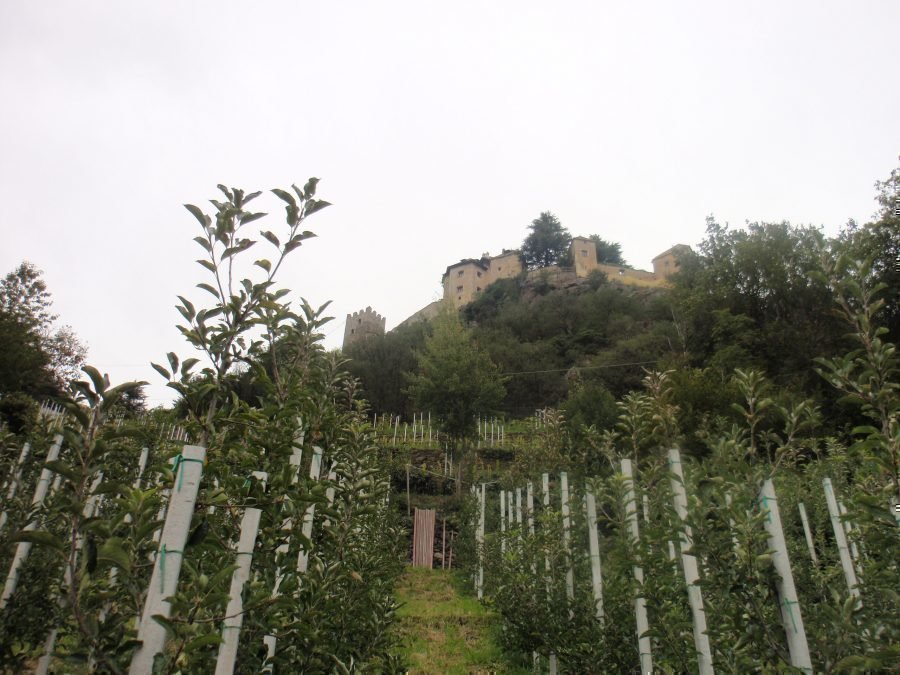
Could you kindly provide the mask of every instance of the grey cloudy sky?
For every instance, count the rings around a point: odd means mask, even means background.
[[[850,218],[865,222],[875,210],[873,182],[888,177],[900,151],[900,88],[898,84],[900,5],[896,0],[849,2],[351,2],[33,2],[2,0],[0,4],[0,273],[28,259],[44,270],[58,312],[90,346],[90,359],[116,380],[147,379],[153,403],[171,399],[148,364],[171,350],[190,355],[175,326],[175,294],[200,299],[195,222],[180,204],[215,199],[217,182],[252,190],[286,186],[319,175],[321,197],[335,203],[307,224],[320,235],[295,254],[281,280],[315,305],[333,299],[329,346],[339,346],[346,314],[369,304],[387,317],[389,328],[438,296],[444,267],[461,258],[518,246],[540,210],[552,210],[573,234],[596,234],[621,243],[628,262],[647,269],[653,256],[676,242],[697,244],[709,213],[721,222],[780,221],[821,226],[832,235]],[[264,204],[281,223],[280,207],[270,195]]]

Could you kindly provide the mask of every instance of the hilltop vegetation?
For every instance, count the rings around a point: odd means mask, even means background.
[[[617,418],[614,400],[640,388],[646,370],[674,370],[671,380],[684,428],[697,429],[717,416],[731,421],[738,393],[730,382],[735,369],[759,369],[776,385],[782,402],[810,398],[822,409],[825,428],[832,433],[850,423],[839,395],[814,373],[814,358],[846,352],[851,346],[845,322],[834,314],[835,293],[822,275],[842,254],[856,261],[870,260],[865,272],[869,284],[883,284],[881,318],[891,340],[896,340],[900,326],[898,257],[900,253],[900,220],[893,210],[888,182],[878,184],[881,209],[875,221],[862,226],[851,222],[832,240],[816,228],[785,223],[754,223],[737,230],[708,219],[706,237],[693,253],[685,254],[669,289],[634,288],[596,274],[575,288],[557,289],[542,282],[527,284],[524,277],[497,281],[460,312],[475,344],[487,352],[506,379],[506,395],[495,411],[510,417],[528,416],[541,407],[564,408],[573,429],[585,424],[609,429]],[[421,350],[431,326],[420,323],[406,326],[348,349],[350,371],[360,379],[373,410],[409,414],[414,409],[407,392],[407,373],[416,372],[415,352]],[[687,446],[699,446],[692,434]]]

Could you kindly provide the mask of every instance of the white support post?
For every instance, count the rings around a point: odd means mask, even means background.
[[[569,489],[567,476],[567,472],[560,472],[561,490],[561,506],[563,529],[563,545],[566,558],[567,569],[566,574],[566,593],[567,597],[570,602],[574,600],[574,570],[571,552],[571,516],[569,500]],[[570,618],[573,612],[570,608]]]
[[[591,564],[592,586],[596,609],[596,616],[603,625],[604,615],[602,588],[602,573],[597,526],[597,517],[595,496],[590,489],[586,487],[585,496],[585,507],[587,520],[589,549]]]
[[[236,552],[238,568],[233,572],[228,603],[222,629],[222,637],[216,662],[215,675],[231,675],[234,671],[237,655],[240,631],[243,623],[243,613],[242,594],[244,586],[249,579],[253,554],[261,517],[261,509],[247,507],[242,518],[239,541]],[[254,472],[253,475],[265,485],[267,478],[266,472]]]
[[[686,524],[687,512],[687,497],[679,450],[670,448],[668,455],[669,469],[671,473],[670,483],[673,493],[673,502],[676,513],[681,523],[680,545],[683,569],[693,620],[693,632],[698,661],[698,672],[702,675],[712,675],[714,671],[701,590],[698,585],[699,575],[696,557],[688,553],[692,545],[692,529]]]
[[[549,511],[550,505],[549,474],[543,472],[542,479],[543,503],[545,511]],[[545,582],[548,604],[551,600],[551,569],[549,556],[545,554]],[[557,671],[557,658],[555,653],[550,653],[549,658],[549,668],[551,675],[556,675]]]
[[[485,530],[486,485],[482,482],[479,497],[479,520],[476,532],[476,539],[478,558],[478,569],[476,583],[477,596],[479,600],[483,600],[483,586],[484,578],[483,553]]]
[[[804,503],[800,502],[798,506],[805,538],[811,559],[814,565],[818,565],[818,561],[813,538],[807,514]]]
[[[175,464],[175,486],[172,490],[166,521],[163,527],[160,546],[151,577],[137,638],[142,643],[133,656],[129,672],[133,675],[143,675],[152,671],[155,655],[164,651],[166,639],[166,629],[151,617],[158,615],[168,618],[171,607],[166,598],[175,595],[186,543],[199,489],[206,453],[204,447],[188,445],[184,447]]]
[[[641,673],[653,673],[653,666],[650,637],[645,634],[649,631],[649,625],[645,599],[641,590],[634,600],[635,611]],[[630,459],[622,459],[620,463],[622,474],[626,481],[625,508],[626,519],[629,523],[632,542],[636,552],[640,544],[639,527],[632,464]],[[643,589],[644,581],[643,568],[635,563],[633,567],[633,573],[639,587]]]
[[[825,477],[822,481],[832,525],[846,582],[851,596],[858,599],[860,595],[858,582],[848,546],[846,535],[840,516],[838,504],[830,478]]]
[[[525,503],[526,507],[528,530],[531,537],[535,536],[534,507],[534,496],[533,483],[529,480],[526,484],[526,499]],[[532,654],[534,668],[537,669],[539,662],[539,655],[537,651],[533,651]],[[536,576],[537,572],[536,567],[536,563],[531,562],[531,570],[532,576]]]
[[[515,488],[516,514],[516,522],[520,532],[519,534],[520,540],[522,535],[523,516],[522,509],[522,488]]]
[[[311,540],[315,510],[315,504],[309,504],[304,512],[301,531],[307,541]],[[309,478],[313,481],[318,481],[320,475],[323,452],[320,447],[314,446],[313,456],[311,459]],[[297,571],[302,575],[307,571],[309,558],[309,551],[305,547],[298,555]]]
[[[292,452],[289,462],[293,470],[292,483],[294,484],[298,481],[300,468],[302,461],[302,449],[304,434],[301,430],[292,448]],[[266,635],[263,640],[267,651],[267,662],[274,656],[277,644],[277,639],[275,635]],[[272,595],[273,598],[278,596],[280,587],[283,577],[283,572],[280,568],[276,575],[276,580]],[[277,554],[286,555],[290,549],[289,537],[275,550]],[[291,532],[293,528],[293,522],[291,518],[286,518],[282,524],[282,531]],[[271,666],[264,666],[264,672],[271,672]],[[298,421],[298,428],[302,429],[302,423]]]
[[[397,416],[394,427],[393,444],[395,446],[396,446],[397,440],[397,436],[399,428],[399,416]]]
[[[16,495],[19,483],[21,479],[22,467],[30,452],[31,444],[26,441],[23,446],[11,476],[7,483],[4,484],[4,489],[7,489],[6,498],[6,503],[9,504]],[[8,513],[4,509],[0,515],[0,530],[2,530],[8,519]]]
[[[514,501],[514,492],[511,490],[507,492],[507,517],[508,529],[511,534],[515,526],[514,522],[515,520]]]
[[[506,505],[505,490],[500,490],[499,494],[500,516],[501,546],[501,553],[505,553],[506,549],[506,537],[505,539],[506,526],[505,511]]]
[[[855,565],[859,565],[859,554],[857,546],[854,540],[852,523],[846,518],[847,512],[842,500],[838,500],[838,507],[841,518],[841,521],[844,527],[847,538],[852,559]]]
[[[729,526],[731,533],[731,537],[734,551],[737,552],[739,545],[739,541],[735,532],[735,520],[729,516]],[[733,501],[732,493],[728,492],[725,495],[725,501],[726,505],[730,511]]]
[[[773,560],[775,568],[780,578],[776,583],[782,619],[786,634],[791,662],[793,666],[810,675],[813,673],[812,664],[800,607],[797,596],[781,521],[773,481],[770,477],[763,484],[760,496],[761,507],[766,517],[764,524],[768,535],[768,548],[774,551]]]
[[[0,610],[5,608],[16,588],[21,568],[27,559],[32,546],[31,542],[22,541],[18,543],[0,599]],[[48,492],[52,471],[43,468],[31,502],[32,510],[42,504]],[[56,434],[46,457],[46,464],[58,459],[63,438],[61,434]],[[35,530],[38,524],[36,520],[31,520],[23,530],[27,532]]]

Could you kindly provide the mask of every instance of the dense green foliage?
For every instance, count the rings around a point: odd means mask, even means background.
[[[315,310],[302,301],[297,312],[274,278],[287,256],[313,234],[299,226],[328,203],[315,199],[316,178],[300,189],[273,191],[286,205],[287,227],[281,232],[263,231],[260,236],[274,247],[274,256],[255,260],[257,281],[243,254],[259,242],[247,233],[247,225],[265,216],[246,207],[258,195],[219,186],[226,199],[216,202],[213,217],[189,205],[203,232],[195,240],[206,255],[198,262],[210,275],[198,285],[213,300],[205,306],[180,297],[181,331],[198,356],[185,359],[169,352],[166,365],[154,366],[182,396],[185,433],[207,449],[200,492],[183,556],[180,580],[169,617],[155,617],[168,628],[168,646],[156,659],[155,672],[207,673],[216,657],[236,558],[234,549],[243,512],[249,506],[262,511],[250,582],[246,586],[237,673],[259,672],[268,663],[281,672],[347,672],[358,668],[382,672],[399,669],[393,654],[394,582],[401,571],[402,534],[388,507],[388,477],[365,421],[355,382],[343,371],[341,362],[322,348],[323,307]],[[37,546],[8,605],[0,615],[0,667],[19,672],[40,653],[49,630],[59,628],[55,654],[77,671],[125,672],[136,644],[135,617],[140,614],[153,567],[163,570],[169,552],[158,552],[153,535],[163,526],[158,514],[169,490],[179,491],[184,468],[178,445],[150,436],[142,423],[117,426],[109,420],[139,383],[113,386],[93,368],[84,368],[89,379],[76,384],[77,397],[66,399],[61,460],[47,466],[60,484],[32,514],[22,489],[0,543],[0,562],[8,566],[16,539]],[[25,468],[23,484],[32,486],[48,439],[35,436],[35,451]],[[256,394],[252,403],[234,395],[235,377],[244,372]],[[151,459],[140,486],[134,483],[140,447],[148,448]],[[267,660],[263,637],[277,636],[275,657]],[[322,454],[321,479],[309,477],[315,454]],[[314,528],[309,539],[300,528],[315,508]],[[3,449],[3,472],[8,475],[16,453]],[[31,532],[20,529],[32,518],[38,527]],[[88,503],[94,501],[100,510],[89,516]]]
[[[51,295],[42,277],[43,273],[32,264],[24,261],[0,281],[0,343],[4,347],[0,352],[0,395],[16,392],[21,392],[37,398],[43,398],[64,391],[70,381],[78,376],[86,355],[86,349],[69,326],[54,328],[54,322],[58,317],[51,313],[52,302]]]
[[[857,348],[840,357],[819,359],[819,374],[854,403],[855,436],[839,439],[818,435],[823,422],[810,399],[781,406],[773,386],[758,371],[737,369],[732,382],[741,402],[732,405],[742,423],[704,436],[709,455],[700,463],[682,456],[688,503],[684,522],[673,509],[673,469],[666,457],[667,449],[684,442],[687,430],[679,425],[679,400],[667,374],[649,374],[643,392],[632,392],[620,402],[616,430],[572,444],[561,426],[549,428],[561,436],[553,473],[566,469],[570,477],[571,539],[564,537],[558,487],[553,489],[550,505],[536,508],[536,528],[509,522],[504,529],[494,515],[497,493],[489,493],[488,536],[483,552],[487,593],[503,616],[509,648],[559,657],[564,668],[579,672],[632,672],[639,660],[633,605],[636,597],[646,600],[654,666],[669,673],[697,670],[691,616],[680,560],[679,541],[698,560],[708,636],[716,669],[731,672],[768,672],[788,669],[792,661],[785,636],[785,622],[796,628],[801,613],[815,672],[887,672],[900,660],[900,616],[896,611],[900,574],[895,552],[900,549],[900,477],[897,460],[900,449],[900,360],[876,319],[884,304],[876,295],[885,288],[856,282],[870,277],[867,267],[843,261],[818,280],[835,290],[840,316],[850,325]],[[759,495],[762,483],[772,478],[797,595],[784,614],[771,541],[764,526],[771,504]],[[583,497],[587,489],[598,499],[603,613],[598,612],[592,588]],[[857,583],[846,580],[834,527],[847,534]],[[847,512],[843,518],[829,515],[823,481],[828,477]],[[501,478],[500,487],[523,489],[526,480],[540,487],[540,475],[533,471]],[[623,457],[634,461],[636,498],[631,503],[627,491],[632,485],[619,468]],[[641,527],[637,540],[630,531],[629,502]],[[799,509],[807,514],[812,540],[805,540]],[[634,566],[640,566],[643,583],[632,581]],[[565,580],[569,569],[575,584],[569,592]],[[476,521],[470,508],[470,537]]]

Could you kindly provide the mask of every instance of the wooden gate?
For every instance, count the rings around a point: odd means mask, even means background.
[[[435,511],[415,508],[414,516],[413,539],[412,566],[432,568],[433,560],[435,517]]]

